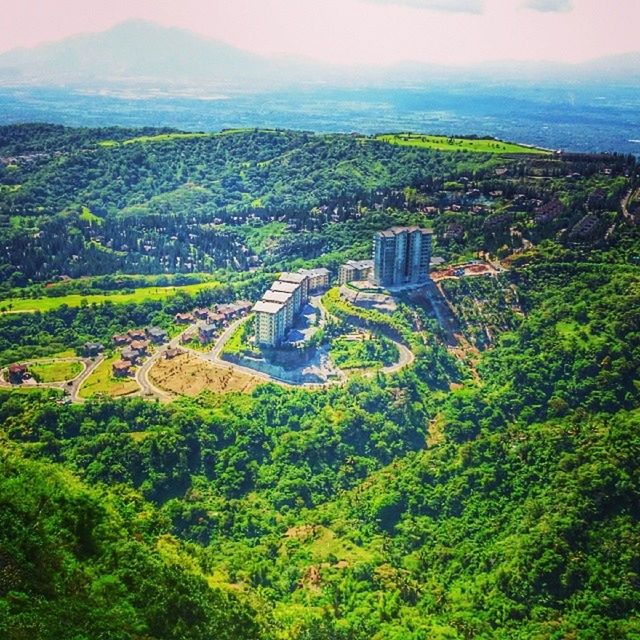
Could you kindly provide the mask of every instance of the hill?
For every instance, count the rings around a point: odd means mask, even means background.
[[[157,403],[144,395],[116,400],[100,394],[77,402],[64,384],[50,390],[3,381],[0,393],[0,636],[10,640],[94,637],[160,640],[207,640],[212,637],[248,640],[555,640],[559,638],[623,640],[640,636],[640,466],[640,173],[635,157],[615,154],[513,153],[507,143],[467,137],[438,151],[443,138],[405,134],[407,146],[367,136],[249,129],[196,135],[172,130],[84,129],[25,124],[0,129],[0,276],[2,298],[40,305],[36,313],[0,314],[0,364],[72,361],[88,341],[106,346],[92,390],[137,382],[110,376],[114,335],[155,324],[178,337],[184,313],[240,299],[258,300],[281,272],[325,265],[335,279],[344,260],[369,258],[373,233],[398,224],[433,228],[432,283],[421,292],[401,293],[389,314],[353,306],[334,287],[323,296],[326,323],[315,335],[335,358],[337,344],[356,366],[375,358],[374,334],[382,328],[403,340],[414,355],[402,369],[368,371],[317,389],[252,380],[234,386],[228,370],[207,374],[209,385],[201,385],[196,355],[186,370],[169,357],[154,381],[174,375],[176,399]],[[144,295],[145,288],[181,287],[168,297]],[[105,294],[119,291],[128,301],[113,305]],[[282,350],[281,357],[301,359],[300,351]]]

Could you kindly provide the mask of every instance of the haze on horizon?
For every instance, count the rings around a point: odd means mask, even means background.
[[[600,0],[217,0],[213,3],[208,0],[111,0],[107,3],[87,0],[24,0],[5,4],[0,29],[0,52],[57,40],[80,33],[100,31],[126,20],[137,19],[151,20],[163,26],[183,28],[257,54],[309,58],[328,63],[384,66],[406,61],[451,65],[466,65],[490,61],[530,61],[551,60],[570,63],[583,62],[597,57],[637,51],[637,26],[640,22],[640,4],[635,0],[616,0],[615,9]]]

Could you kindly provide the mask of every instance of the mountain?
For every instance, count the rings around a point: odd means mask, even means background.
[[[480,64],[466,67],[452,67],[411,61],[387,67],[346,66],[340,67],[325,65],[309,59],[260,56],[183,29],[164,27],[144,20],[133,20],[122,23],[102,32],[77,35],[57,42],[43,44],[30,49],[16,49],[0,55],[0,85],[62,86],[100,89],[123,86],[164,90],[216,88],[222,90],[272,89],[288,86],[313,86],[325,84],[337,86],[406,86],[453,82],[504,83],[640,83],[640,53],[613,56],[575,65],[550,61],[520,62],[509,61]]]
[[[43,44],[30,49],[16,49],[0,55],[0,84],[20,82],[26,84],[88,86],[129,83],[144,84],[159,84],[164,86],[217,85],[227,87],[240,87],[248,84],[271,85],[284,78],[288,81],[302,80],[315,65],[309,62],[283,61],[259,56],[179,28],[168,28],[143,20],[132,20],[117,25],[104,32],[77,35],[57,42]]]

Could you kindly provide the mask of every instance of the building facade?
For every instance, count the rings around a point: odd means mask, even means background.
[[[285,305],[278,303],[261,300],[254,305],[253,310],[255,314],[255,337],[258,344],[269,347],[276,347],[281,343],[285,335],[286,313]]]
[[[325,268],[317,268],[313,269],[301,269],[299,273],[308,277],[308,289],[310,293],[320,291],[329,287],[330,271]]]
[[[300,306],[304,306],[308,302],[309,288],[309,279],[307,275],[303,273],[292,273],[286,272],[281,274],[276,284],[279,283],[290,283],[299,285],[300,289]]]
[[[358,261],[354,260],[350,260],[340,266],[338,280],[339,284],[345,284],[354,281],[362,281],[371,279],[373,272],[373,260],[362,260]]]
[[[432,231],[415,226],[407,227],[396,226],[376,233],[373,240],[373,283],[378,286],[398,286],[425,283],[428,277],[432,243]]]
[[[262,300],[266,302],[272,302],[277,304],[281,304],[285,306],[285,330],[289,329],[293,323],[294,316],[295,296],[293,292],[286,292],[270,289],[263,295]]]

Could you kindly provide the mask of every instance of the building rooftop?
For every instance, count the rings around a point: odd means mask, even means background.
[[[283,282],[288,282],[301,284],[307,277],[307,275],[303,273],[296,273],[286,272],[281,274],[279,280]]]
[[[330,276],[330,271],[326,268],[316,268],[312,269],[304,269],[300,270],[300,274],[306,275],[310,277],[319,276]]]
[[[300,284],[292,282],[278,280],[272,284],[271,289],[273,291],[278,291],[290,293],[294,292],[299,288]],[[306,279],[306,276],[303,277]]]
[[[273,302],[269,302],[261,300],[254,305],[253,310],[255,312],[273,314],[277,313],[284,308],[284,305],[279,303]]]
[[[424,234],[431,234],[434,232],[430,229],[422,228],[415,225],[410,226],[394,226],[389,228],[389,229],[378,231],[375,235],[388,238],[393,237],[398,234],[404,232],[411,233],[416,231],[420,231]]]
[[[373,267],[373,260],[348,260],[344,265],[349,266],[355,269],[364,269]]]
[[[267,302],[286,303],[291,299],[293,294],[289,292],[281,291],[268,290],[263,296],[262,300]]]

